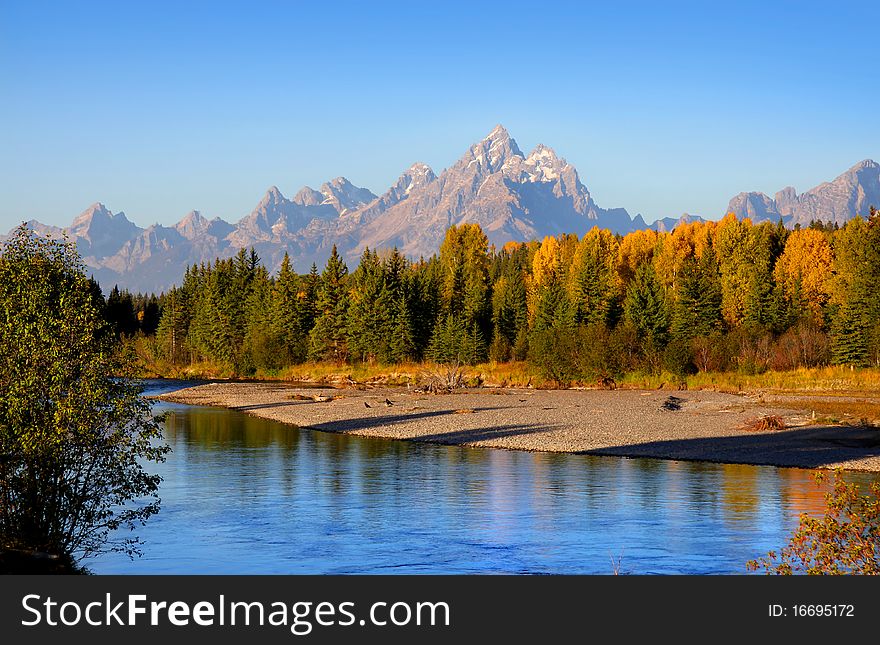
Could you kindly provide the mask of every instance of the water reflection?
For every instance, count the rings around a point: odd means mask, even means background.
[[[407,443],[306,431],[220,409],[162,405],[169,413],[165,436],[175,452],[161,468],[163,509],[140,534],[147,542],[144,558],[132,562],[117,556],[106,556],[88,565],[98,573],[452,573],[468,572],[611,573],[611,556],[623,556],[623,571],[638,573],[743,573],[745,561],[785,543],[801,512],[821,510],[823,499],[810,471],[789,469],[475,449]],[[865,483],[870,475],[850,475]]]

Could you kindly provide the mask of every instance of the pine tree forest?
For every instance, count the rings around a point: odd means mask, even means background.
[[[424,362],[463,365],[525,361],[546,380],[560,384],[613,382],[627,372],[667,372],[681,379],[692,373],[733,371],[751,374],[827,365],[880,366],[880,214],[872,209],[867,218],[856,217],[842,227],[817,224],[789,231],[782,224],[756,223],[730,215],[717,222],[681,224],[668,234],[645,229],[621,237],[595,227],[582,237],[567,235],[493,248],[478,225],[451,226],[437,255],[413,261],[395,250],[364,250],[356,267],[349,268],[334,248],[325,266],[299,276],[286,256],[275,274],[269,272],[252,249],[241,250],[235,257],[189,267],[181,285],[161,295],[132,295],[114,288],[103,305],[119,336],[148,338],[155,357],[177,367],[206,362],[224,366],[235,375],[271,374],[304,362],[383,365]]]

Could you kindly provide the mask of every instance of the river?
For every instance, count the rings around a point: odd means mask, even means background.
[[[228,410],[160,403],[155,411],[168,411],[164,434],[173,451],[164,464],[152,467],[162,475],[162,510],[140,529],[144,556],[133,560],[115,553],[82,562],[98,574],[453,573],[581,573],[692,574],[744,573],[746,561],[784,545],[803,511],[819,512],[824,500],[809,470],[450,447],[308,431]],[[175,383],[147,381],[148,393],[175,389]],[[850,474],[849,478],[868,483],[874,475]]]

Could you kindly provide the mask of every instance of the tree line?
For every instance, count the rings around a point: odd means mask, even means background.
[[[210,360],[245,376],[309,361],[388,364],[423,361],[465,364],[527,360],[547,379],[561,383],[614,380],[627,371],[669,371],[680,378],[697,371],[740,371],[749,373],[833,364],[880,367],[880,215],[872,208],[867,218],[856,217],[843,226],[817,224],[789,231],[780,223],[756,223],[730,215],[719,221],[682,224],[669,233],[644,230],[621,236],[595,227],[582,237],[564,235],[494,248],[475,223],[450,227],[437,255],[413,262],[398,252],[366,249],[352,272],[334,248],[323,270],[297,275],[286,255],[277,274],[271,275],[253,250],[241,250],[235,257],[188,267],[182,284],[157,297],[114,292],[106,305],[120,332],[153,335],[157,354],[178,366]]]

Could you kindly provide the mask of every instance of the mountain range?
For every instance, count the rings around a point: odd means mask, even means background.
[[[880,163],[867,159],[858,163],[830,182],[825,182],[799,195],[793,187],[787,187],[776,193],[773,199],[761,192],[741,192],[730,200],[727,210],[741,217],[750,217],[754,222],[782,220],[790,229],[796,225],[807,226],[813,221],[819,221],[842,224],[856,215],[867,215],[871,205],[880,208]]]
[[[525,154],[500,124],[451,166],[437,174],[423,162],[411,165],[386,192],[379,196],[340,177],[324,183],[318,190],[305,186],[289,199],[272,185],[252,212],[233,224],[218,218],[210,219],[193,210],[172,227],[156,224],[144,229],[129,221],[123,212],[113,213],[100,203],[93,204],[64,229],[29,220],[28,226],[40,234],[58,237],[65,233],[76,243],[85,263],[105,289],[115,284],[133,291],[159,292],[180,281],[187,265],[234,255],[241,248],[254,247],[269,269],[276,269],[287,252],[296,270],[306,272],[314,262],[321,268],[334,244],[352,267],[364,249],[398,248],[412,259],[436,253],[450,224],[479,223],[493,245],[500,246],[509,241],[525,241],[563,233],[582,234],[596,225],[622,234],[649,227],[640,214],[633,217],[623,208],[599,208],[574,167],[544,144]],[[863,161],[836,179],[798,196],[792,187],[783,190],[772,199],[761,193],[742,193],[731,200],[727,211],[759,220],[783,220],[790,225],[816,219],[841,221],[867,210],[869,204],[880,205],[880,167],[873,161]],[[680,218],[663,218],[649,226],[658,230],[670,230],[681,222],[703,219],[686,214]]]

